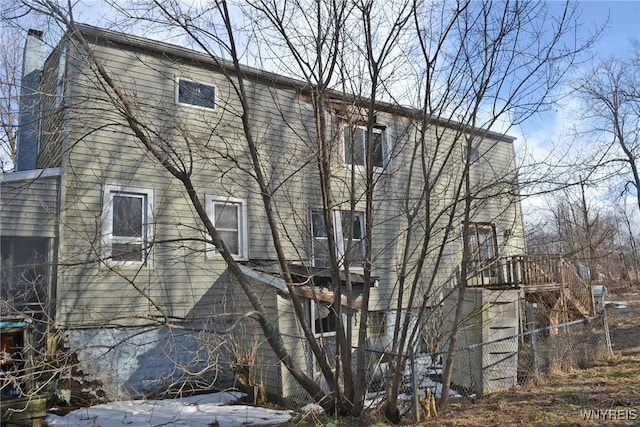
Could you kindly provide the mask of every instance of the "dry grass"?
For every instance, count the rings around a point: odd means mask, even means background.
[[[586,366],[577,367],[565,372],[557,371],[550,375],[538,375],[525,386],[517,387],[506,392],[492,394],[472,403],[468,401],[452,403],[450,412],[431,420],[423,421],[419,426],[569,426],[640,425],[640,287],[636,290],[627,288],[609,297],[613,300],[625,300],[629,303],[626,309],[609,309],[608,314],[614,355],[606,360],[595,361]],[[303,427],[330,425],[336,427],[359,426],[387,426],[378,418],[362,419],[343,419],[335,420],[328,417],[291,422],[284,425]]]
[[[574,426],[607,425],[640,425],[640,291],[628,289],[609,298],[628,301],[628,309],[608,309],[609,321],[614,355],[608,359],[594,362],[589,366],[567,372],[557,372],[522,387],[517,387],[507,392],[496,393],[470,404],[454,404],[447,415],[421,423],[421,426],[525,426],[533,425]]]

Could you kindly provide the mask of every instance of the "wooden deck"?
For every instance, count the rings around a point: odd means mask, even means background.
[[[573,266],[562,257],[528,256],[524,255],[500,258],[482,267],[476,265],[472,266],[472,273],[467,280],[467,286],[480,286],[495,289],[517,288],[522,290],[526,296],[534,294],[549,293],[556,293],[583,316],[588,316],[595,313],[595,306],[590,283],[581,277]]]
[[[523,284],[518,287],[526,293],[547,292],[556,291],[561,291],[565,288],[563,283],[547,283],[545,284]]]

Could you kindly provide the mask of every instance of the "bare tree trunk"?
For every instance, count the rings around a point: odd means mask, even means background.
[[[439,413],[446,413],[448,407],[450,386],[454,367],[457,344],[457,339],[462,317],[467,280],[471,257],[471,251],[469,235],[467,229],[471,216],[471,212],[473,197],[471,193],[471,188],[469,170],[471,158],[468,156],[464,163],[464,169],[462,179],[464,183],[464,194],[463,233],[462,246],[463,244],[462,258],[460,266],[460,275],[458,281],[458,292],[455,311],[451,331],[448,341],[448,345],[442,378],[443,383],[440,398],[438,404]],[[471,148],[472,144],[472,138],[468,138],[466,147]]]

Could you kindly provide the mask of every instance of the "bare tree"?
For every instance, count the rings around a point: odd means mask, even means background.
[[[640,170],[638,164],[638,158],[640,154],[640,94],[638,90],[640,83],[640,42],[634,41],[632,51],[628,57],[609,59],[600,63],[596,67],[585,72],[578,80],[576,88],[583,102],[581,107],[580,116],[585,128],[584,135],[593,150],[592,160],[587,162],[599,176],[611,177],[617,184],[620,194],[636,195],[638,208],[640,209]]]
[[[581,185],[578,194],[572,195],[570,191],[565,190],[556,202],[553,214],[555,226],[562,242],[562,256],[573,261],[577,269],[586,280],[598,281],[598,265],[611,253],[615,231],[615,224],[601,212],[587,202],[585,186]]]
[[[253,1],[232,11],[224,0],[197,8],[159,0],[146,3],[143,16],[130,16],[134,20],[178,30],[225,71],[225,82],[238,101],[223,109],[235,126],[233,136],[242,135],[242,152],[216,123],[204,125],[206,135],[222,145],[204,143],[185,124],[175,123],[176,140],[147,111],[154,101],[137,99],[78,30],[72,12],[51,1],[32,1],[28,6],[61,22],[84,55],[80,63],[97,83],[90,89],[105,96],[100,107],[93,106],[96,115],[115,107],[117,113],[112,122],[128,128],[145,160],[151,159],[185,189],[190,207],[205,230],[199,238],[175,238],[179,245],[204,242],[214,245],[251,303],[250,317],[256,320],[275,354],[313,399],[338,412],[360,414],[366,391],[366,349],[374,268],[380,266],[391,282],[389,294],[377,295],[377,300],[391,299],[386,309],[394,314],[392,338],[388,349],[392,355],[385,414],[391,421],[399,421],[398,399],[407,348],[415,347],[423,323],[448,294],[454,294],[458,303],[449,339],[441,407],[446,410],[464,294],[477,250],[467,229],[489,205],[484,222],[505,216],[515,228],[520,214],[515,161],[491,162],[492,155],[505,156],[503,128],[492,132],[499,124],[517,125],[554,102],[557,86],[580,52],[590,44],[564,46],[566,36],[576,28],[575,12],[570,6],[553,22],[544,3],[432,2],[397,1],[379,8],[371,1],[286,2]],[[251,283],[207,213],[198,188],[199,172],[207,167],[221,168],[222,159],[232,165],[220,175],[236,169],[252,183],[246,187],[259,196],[268,224],[269,241],[276,254],[279,274],[284,280],[298,320],[328,387],[328,394],[294,362]],[[319,197],[309,202],[319,209],[318,223],[326,229],[327,262],[333,294],[332,308],[337,324],[335,358],[324,340],[315,336],[294,282],[286,247],[300,241],[286,228],[285,214],[295,210],[284,185],[310,165]],[[311,106],[299,122],[286,120],[287,102],[279,103],[275,88],[270,112],[280,116],[308,157],[284,176],[275,173],[269,162],[269,136],[259,126],[263,111],[253,104],[251,84],[240,61],[252,50],[254,41],[268,47],[258,53],[271,66],[302,80],[296,86],[303,104]],[[113,274],[118,274],[160,314],[160,324],[173,321],[160,300],[146,291],[139,273],[127,275],[119,268],[110,268],[98,249],[90,255]],[[398,144],[383,152],[378,114],[403,117],[403,125],[393,129]],[[382,246],[375,238],[375,229],[391,221],[377,210],[398,208],[394,221],[395,231]],[[356,266],[362,266],[363,284],[358,315],[351,314],[356,295],[349,272]],[[407,168],[407,179],[389,187],[386,173],[392,176],[394,159]],[[234,25],[236,13],[250,20],[245,33]],[[350,335],[353,317],[359,317],[357,338]],[[353,233],[358,220],[364,220],[363,235]],[[444,263],[450,253],[456,253],[455,267]],[[297,230],[313,240],[306,225]],[[227,63],[214,53],[219,50],[231,61]],[[343,317],[343,295],[348,302]],[[363,239],[362,254],[355,250]],[[248,48],[237,45],[247,39]],[[88,236],[95,225],[87,224]],[[336,210],[341,216],[337,227]]]
[[[622,278],[627,280],[631,283],[638,283],[640,280],[640,253],[638,247],[638,234],[633,224],[634,218],[633,214],[629,213],[627,208],[623,205],[617,207],[619,228],[618,233],[620,241],[621,250],[619,251],[621,266]]]
[[[588,188],[585,183],[577,187],[566,188],[556,194],[548,196],[548,209],[542,209],[540,213],[544,218],[544,222],[529,225],[527,233],[527,252],[539,258],[562,258],[571,264],[573,269],[586,281],[599,282],[605,280],[611,284],[627,282],[637,262],[635,235],[632,224],[632,219],[620,202],[598,201],[587,193]],[[589,193],[596,193],[601,190],[594,188]]]
[[[0,172],[8,172],[12,171],[16,162],[16,143],[19,125],[18,108],[20,96],[21,51],[20,46],[22,42],[20,34],[16,32],[7,24],[3,24],[0,28],[0,43],[2,47],[0,51],[0,120],[1,124],[0,137]]]
[[[552,15],[544,4],[521,3],[461,2],[452,7],[435,5],[426,6],[417,16],[416,25],[419,29],[423,68],[426,77],[422,93],[425,113],[458,121],[469,129],[490,129],[504,121],[511,125],[516,125],[545,109],[555,101],[564,75],[573,67],[581,52],[589,46],[590,39],[581,44],[567,44],[566,38],[578,26],[575,5],[566,4],[561,15],[549,20]],[[480,158],[489,151],[482,145],[483,135],[463,132],[458,136],[466,152],[457,192],[459,203],[456,207],[464,225],[469,224],[482,205],[503,192],[508,193],[518,187],[514,170],[500,172],[496,169],[483,180],[471,179],[472,165],[476,160],[473,154],[479,151]],[[455,358],[456,339],[468,276],[471,272],[473,253],[472,244],[467,233],[463,233],[463,245],[459,280],[457,284],[458,299],[443,376],[444,385],[439,406],[446,411],[451,375]],[[447,17],[443,20],[434,21],[434,17]]]

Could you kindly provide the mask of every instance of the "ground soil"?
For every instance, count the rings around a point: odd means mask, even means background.
[[[628,302],[626,308],[607,307],[607,312],[614,355],[607,359],[595,361],[590,366],[541,378],[536,382],[504,392],[489,395],[476,402],[455,403],[448,414],[418,424],[422,426],[519,426],[539,425],[546,426],[640,425],[640,286],[609,290],[608,300]]]

